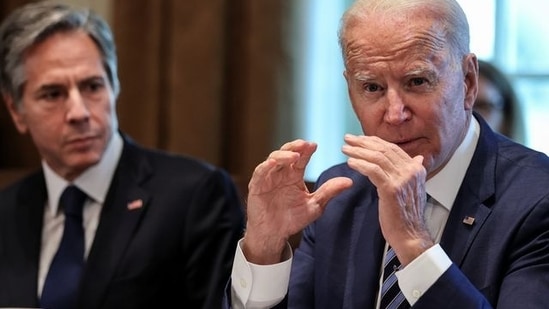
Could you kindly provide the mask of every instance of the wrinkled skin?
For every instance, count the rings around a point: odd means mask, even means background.
[[[411,11],[411,13],[351,21],[344,40],[345,76],[353,108],[362,126],[364,136],[346,135],[342,150],[348,157],[349,166],[369,178],[377,188],[379,199],[379,218],[383,236],[394,249],[399,259],[404,266],[435,244],[424,223],[423,214],[426,201],[425,181],[443,167],[464,138],[472,116],[472,107],[477,91],[478,62],[472,53],[456,61],[435,17]],[[268,159],[257,167],[250,182],[248,204],[248,229],[244,241],[244,253],[251,262],[270,263],[280,261],[284,243],[290,235],[317,219],[330,199],[353,184],[349,178],[334,178],[313,193],[307,192],[303,182],[303,170],[317,146],[312,143],[296,140],[271,153]]]
[[[352,185],[352,181],[344,177],[335,178],[326,182],[313,193],[308,192],[303,180],[305,168],[316,148],[317,144],[301,140],[296,140],[283,145],[279,150],[272,152],[264,162],[257,166],[249,183],[248,203],[247,214],[248,218],[245,239],[244,237],[243,251],[249,261],[258,264],[272,264],[280,261],[286,242],[290,236],[302,230],[306,224],[315,220],[322,214],[329,199]]]

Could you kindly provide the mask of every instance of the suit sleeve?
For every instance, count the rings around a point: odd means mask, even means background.
[[[242,237],[244,228],[244,217],[243,210],[239,195],[229,175],[221,170],[215,170],[199,185],[189,206],[189,211],[185,224],[187,228],[184,234],[184,248],[187,252],[184,271],[187,274],[184,293],[190,298],[189,308],[219,308],[224,294],[224,287],[230,276],[234,254],[238,240]]]

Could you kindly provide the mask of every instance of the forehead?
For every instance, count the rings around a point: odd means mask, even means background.
[[[30,60],[36,58],[40,58],[43,60],[61,60],[76,56],[85,57],[96,57],[100,58],[100,52],[95,42],[88,34],[81,30],[68,30],[66,31],[59,31],[52,34],[30,47],[25,53],[25,60]]]
[[[449,52],[449,45],[446,38],[444,28],[440,21],[428,15],[417,13],[398,14],[355,17],[349,21],[348,28],[344,40],[344,51],[347,65],[366,65],[370,63],[388,62],[400,60],[407,61],[438,61]]]
[[[34,77],[46,78],[48,76],[71,73],[77,74],[78,72],[103,70],[101,53],[93,40],[84,31],[62,31],[51,35],[27,50],[24,56],[24,68],[27,78]]]

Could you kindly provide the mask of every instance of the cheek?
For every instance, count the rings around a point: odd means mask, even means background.
[[[31,136],[38,148],[47,148],[52,149],[58,147],[63,136],[65,128],[65,112],[61,110],[49,111],[45,111],[39,108],[33,109],[29,107],[25,116],[25,119],[28,132]]]
[[[59,125],[51,121],[47,121],[46,119],[41,119],[43,120],[29,122],[28,131],[39,153],[44,157],[50,157],[49,154],[57,152],[61,146],[60,145],[59,140],[62,135],[61,129],[59,129]]]
[[[60,133],[57,129],[63,126],[52,118],[44,117],[39,119],[28,119],[27,126],[29,132],[34,139],[47,140],[53,140],[53,138],[60,135]]]
[[[92,126],[97,126],[101,127],[108,128],[116,127],[116,113],[112,105],[105,104],[100,106],[99,105],[92,108],[90,110]]]
[[[375,135],[376,131],[380,126],[383,121],[384,113],[383,109],[378,105],[370,104],[363,102],[358,101],[354,100],[352,106],[355,114],[362,128],[364,134],[369,135]]]

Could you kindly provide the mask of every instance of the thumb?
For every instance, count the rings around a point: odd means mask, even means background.
[[[327,181],[317,188],[313,194],[313,196],[317,203],[322,207],[323,207],[334,197],[352,186],[353,182],[350,178],[346,177],[336,177]]]
[[[420,164],[423,164],[424,157],[422,155],[418,155],[414,157],[413,160]]]

